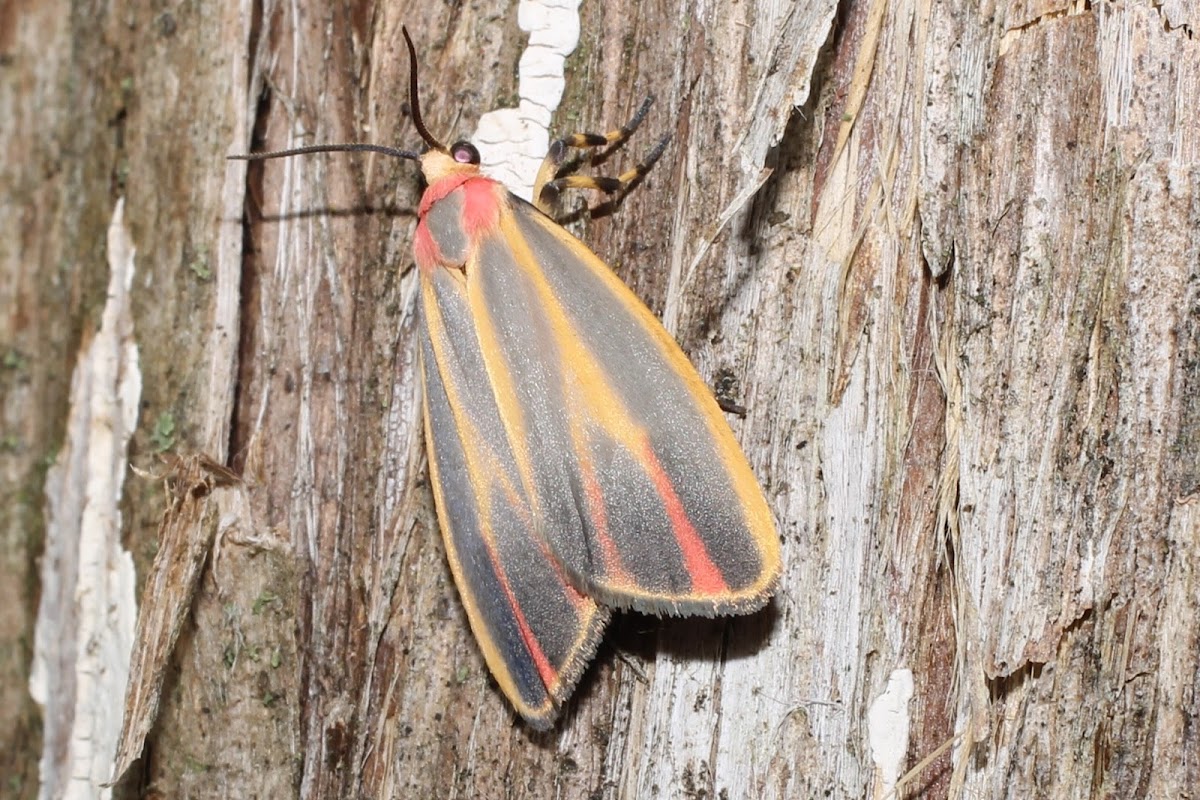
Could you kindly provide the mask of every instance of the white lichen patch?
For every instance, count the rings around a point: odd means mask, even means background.
[[[913,675],[910,669],[897,669],[890,674],[886,690],[872,703],[868,713],[868,734],[872,761],[876,769],[873,796],[880,798],[886,796],[895,789],[908,748],[911,719],[908,708],[914,689]]]
[[[484,173],[503,183],[515,194],[527,200],[532,199],[533,180],[549,146],[549,127],[552,116],[561,101],[565,88],[564,66],[566,57],[577,47],[580,33],[579,0],[521,0],[518,9],[518,26],[529,34],[529,43],[519,62],[518,107],[491,111],[482,116],[472,140],[479,150]]]

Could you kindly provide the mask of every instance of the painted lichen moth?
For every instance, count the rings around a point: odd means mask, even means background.
[[[327,151],[371,151],[419,161],[426,183],[413,245],[420,278],[420,345],[426,442],[434,497],[448,560],[471,626],[495,679],[521,716],[536,728],[548,728],[593,655],[611,609],[632,609],[658,615],[726,615],[752,612],[768,602],[780,572],[779,541],[767,502],[712,394],[660,322],[599,258],[546,214],[552,198],[563,188],[592,188],[616,194],[644,174],[667,140],[640,167],[612,180],[559,175],[568,148],[619,144],[642,121],[648,102],[629,125],[608,135],[581,134],[555,142],[538,176],[532,205],[481,174],[479,152],[467,141],[444,147],[426,128],[419,112],[416,51],[405,29],[410,59],[410,104],[413,122],[429,150],[422,154],[369,144],[322,145],[235,157],[258,159]]]

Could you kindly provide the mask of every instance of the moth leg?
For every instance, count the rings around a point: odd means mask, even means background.
[[[580,209],[555,220],[560,224],[571,222],[580,218],[585,211],[592,219],[613,213],[630,190],[637,186],[661,156],[670,140],[670,134],[663,137],[642,162],[617,177],[606,177],[571,175],[556,179],[547,184],[546,189],[553,201],[563,189],[589,189],[599,191],[608,195],[608,199],[596,205]]]
[[[600,188],[595,186],[573,187],[557,185],[561,179],[574,173],[582,164],[582,158],[577,156],[568,161],[568,154],[573,150],[588,150],[605,149],[591,158],[592,165],[601,163],[636,131],[646,116],[655,98],[651,96],[645,100],[631,119],[620,128],[603,134],[591,133],[578,133],[564,137],[553,142],[538,171],[533,189],[534,205],[545,213],[549,213],[562,188]],[[646,160],[651,165],[661,151]]]

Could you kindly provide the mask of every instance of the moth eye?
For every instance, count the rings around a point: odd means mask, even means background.
[[[480,163],[480,156],[477,149],[470,142],[461,141],[454,144],[451,148],[451,154],[454,160],[459,163],[477,165]]]

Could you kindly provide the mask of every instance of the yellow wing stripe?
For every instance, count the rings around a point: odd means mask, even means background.
[[[748,528],[758,544],[764,563],[757,582],[735,593],[721,592],[711,580],[711,557],[700,538],[686,535],[690,522],[680,528],[679,506],[670,515],[681,543],[694,557],[693,565],[709,593],[730,596],[761,597],[777,580],[779,557],[774,522],[756,480],[706,386],[699,379],[690,362],[646,307],[598,258],[572,236],[539,215],[530,215],[603,281],[608,289],[618,295],[685,385],[716,444],[718,454],[737,496]],[[505,207],[499,218],[500,232],[512,251],[514,260],[533,286],[558,347],[564,379],[572,374],[586,390],[574,393],[564,386],[574,439],[575,421],[584,417],[597,424],[633,456],[660,491],[666,476],[647,459],[642,444],[649,437],[606,378],[606,371],[579,336],[521,232],[510,207]],[[670,601],[673,597],[644,591],[640,596]],[[519,413],[515,394],[504,401]],[[576,439],[576,457],[587,452]]]
[[[478,441],[478,435],[466,414],[449,371],[440,365],[449,363],[445,348],[445,327],[432,282],[422,279],[425,322],[442,382],[463,448],[470,482],[474,488],[474,499],[478,507],[479,533],[484,540],[491,559],[495,564],[495,544],[490,526],[490,493],[481,490],[479,456],[477,449],[468,443]],[[546,711],[526,706],[504,659],[483,620],[478,601],[469,582],[464,579],[464,570],[451,534],[443,537],[446,544],[448,560],[472,628],[484,654],[485,660],[503,691],[523,715],[541,716]],[[429,451],[432,484],[441,527],[447,532],[451,530],[450,521],[442,510],[447,507],[433,447]],[[427,442],[434,442],[431,429],[426,388],[425,433]]]

